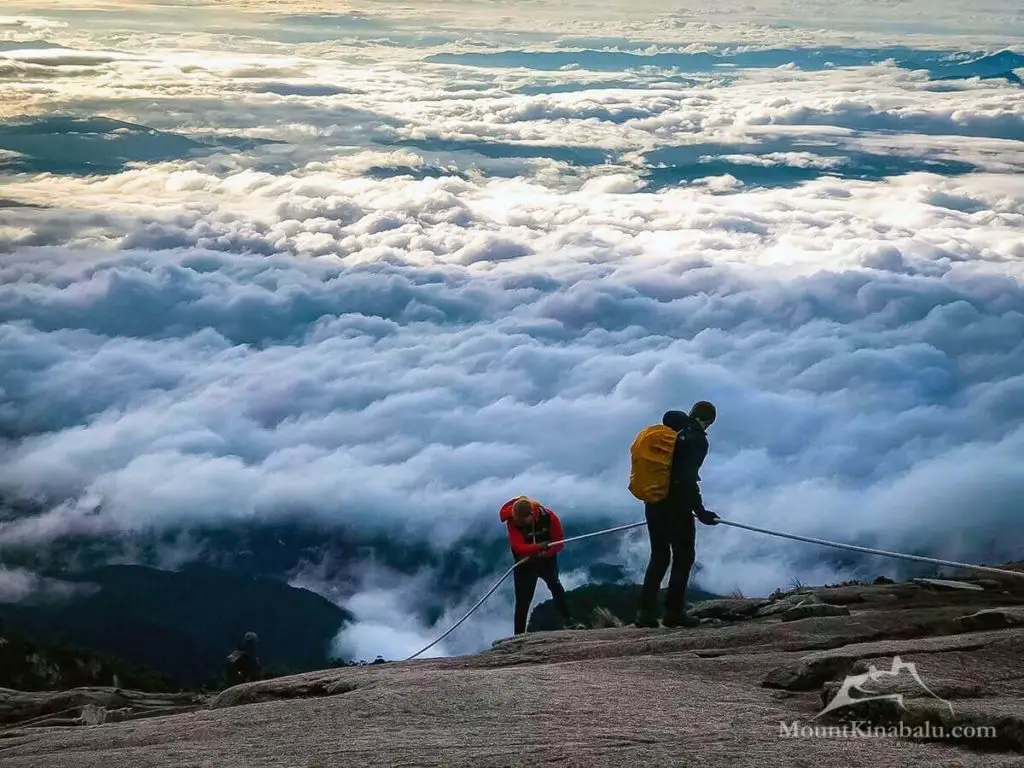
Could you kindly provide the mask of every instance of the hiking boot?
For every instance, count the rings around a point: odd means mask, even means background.
[[[585,630],[590,628],[586,625],[579,622],[572,622],[567,624],[565,628],[571,630]]]
[[[641,612],[638,613],[634,622],[634,626],[642,628],[659,628],[660,626],[658,618],[652,614]]]
[[[695,627],[700,625],[700,620],[687,614],[682,614],[678,616],[672,616],[666,617],[663,621],[663,626],[671,628],[678,628],[682,627],[689,628]]]

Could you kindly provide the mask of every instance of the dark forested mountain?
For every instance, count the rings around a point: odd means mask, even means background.
[[[294,588],[280,580],[251,576],[202,565],[187,566],[177,572],[130,565],[107,566],[66,577],[64,581],[93,587],[61,600],[0,604],[0,622],[41,642],[64,644],[116,656],[129,663],[151,669],[180,682],[195,685],[213,682],[220,674],[225,656],[234,649],[248,630],[259,635],[259,656],[264,666],[276,671],[309,670],[327,665],[331,641],[351,615],[312,591]]]

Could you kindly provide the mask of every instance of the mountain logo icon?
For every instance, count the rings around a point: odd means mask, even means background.
[[[816,719],[827,713],[849,706],[864,702],[886,700],[896,702],[902,709],[906,710],[903,693],[875,693],[866,686],[887,678],[897,678],[903,673],[907,673],[919,687],[929,695],[947,706],[953,715],[953,706],[933,692],[922,680],[913,662],[905,662],[898,656],[894,656],[891,669],[887,670],[871,665],[866,673],[846,676],[840,689],[826,707],[811,719]]]

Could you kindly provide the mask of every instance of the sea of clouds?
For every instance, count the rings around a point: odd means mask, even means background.
[[[628,491],[628,447],[637,430],[701,398],[720,407],[702,477],[706,504],[726,518],[795,533],[961,560],[999,562],[1024,556],[1020,503],[1024,490],[1024,111],[1022,13],[1013,2],[972,5],[973,21],[908,3],[826,19],[823,4],[754,3],[746,10],[633,5],[574,20],[551,3],[508,10],[470,2],[433,15],[375,5],[372,13],[328,13],[311,2],[285,14],[271,4],[15,3],[0,20],[0,436],[0,492],[70,501],[0,525],[0,543],[43,547],[68,534],[99,536],[301,515],[369,535],[397,535],[442,552],[463,547],[467,530],[501,539],[496,509],[513,494],[530,493],[561,514],[569,536],[643,517]],[[315,562],[293,578],[344,603],[360,620],[338,639],[347,655],[397,657],[414,651],[469,608],[490,582],[474,583],[432,623],[417,612],[435,576],[367,566],[346,590],[319,579]],[[726,527],[699,530],[700,587],[762,595],[794,578],[810,583],[894,571],[893,561],[841,559],[835,552]],[[481,614],[430,654],[469,651],[510,632],[510,595],[500,591]],[[645,533],[622,536],[618,557],[637,580],[647,560]],[[36,582],[20,573],[14,591],[27,594]]]

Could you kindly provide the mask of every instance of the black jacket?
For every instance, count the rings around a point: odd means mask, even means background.
[[[700,423],[682,411],[668,411],[664,415],[662,424],[679,432],[674,453],[668,498],[662,503],[674,507],[679,506],[686,507],[688,512],[703,509],[703,503],[699,487],[699,471],[709,451],[709,444],[706,433]]]

